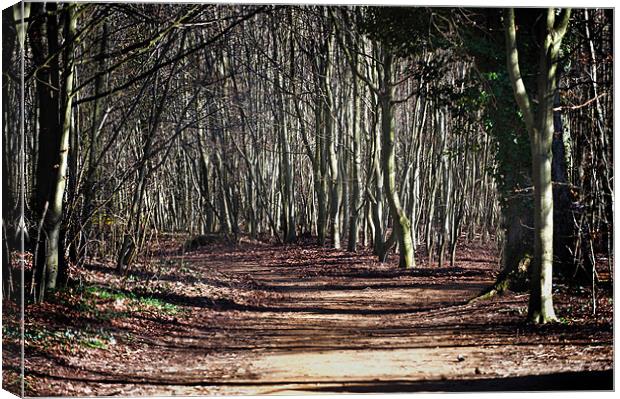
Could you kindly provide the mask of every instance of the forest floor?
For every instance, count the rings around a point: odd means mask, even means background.
[[[270,394],[512,390],[613,389],[613,309],[611,281],[598,288],[596,315],[592,315],[591,291],[556,284],[555,301],[560,322],[539,327],[526,324],[527,294],[511,293],[471,304],[467,301],[493,282],[497,271],[496,253],[482,246],[470,245],[459,249],[456,268],[440,268],[420,263],[419,268],[408,271],[397,269],[397,258],[380,265],[368,250],[355,254],[311,245],[277,245],[248,242],[237,245],[213,243],[182,254],[164,247],[149,265],[136,266],[127,277],[116,276],[111,265],[95,262],[73,276],[82,283],[58,294],[45,305],[29,305],[26,310],[26,396],[95,396]],[[3,337],[3,388],[15,391],[18,368],[18,330],[10,315],[16,310],[5,302]]]

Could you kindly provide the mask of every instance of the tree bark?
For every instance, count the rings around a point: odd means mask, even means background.
[[[54,126],[49,127],[52,140],[56,141],[53,152],[57,162],[52,165],[43,162],[39,179],[45,179],[46,175],[51,176],[46,200],[50,202],[45,217],[44,225],[45,239],[45,256],[42,260],[38,290],[37,301],[43,301],[45,294],[54,291],[57,285],[57,279],[63,254],[61,238],[61,232],[63,216],[63,200],[67,179],[68,155],[72,113],[74,65],[73,42],[76,32],[77,19],[75,13],[76,5],[66,5],[67,9],[66,23],[68,36],[65,38],[68,48],[64,66],[63,96],[61,113],[62,123],[55,125],[60,129],[55,129]],[[54,8],[48,16],[48,27],[47,36],[50,44],[49,51],[54,55],[58,50],[57,40],[58,36],[57,19]],[[56,71],[52,71],[52,79],[56,79],[60,70],[56,69]],[[45,192],[39,193],[40,201],[46,197]],[[45,115],[53,120],[57,120],[57,116]],[[40,134],[45,134],[42,124]],[[41,102],[42,107],[46,107],[45,102]],[[58,69],[58,62],[53,63]],[[39,151],[40,154],[48,151]],[[49,110],[43,114],[54,111]],[[38,181],[43,186],[44,182]]]
[[[349,230],[348,251],[356,252],[359,234],[359,227],[361,204],[361,141],[360,125],[361,97],[359,92],[357,75],[353,73],[353,102],[352,117],[353,121],[352,132],[353,155],[352,180],[352,191]],[[357,56],[354,62],[357,69]]]
[[[396,170],[394,149],[395,143],[395,136],[392,124],[392,93],[393,89],[391,79],[392,55],[384,48],[383,61],[383,73],[379,98],[381,110],[382,164],[384,171],[384,184],[386,188],[386,193],[394,228],[393,233],[399,244],[400,256],[399,266],[403,268],[410,268],[415,267],[415,263],[413,251],[413,245],[409,221],[400,203],[396,186]]]
[[[570,16],[570,9],[563,9],[557,24],[555,18],[555,9],[551,8],[546,11],[546,24],[538,64],[538,106],[535,112],[531,104],[520,71],[517,45],[514,9],[507,9],[505,13],[505,27],[507,55],[507,66],[516,101],[523,116],[530,137],[532,158],[532,171],[534,186],[534,257],[531,269],[531,281],[528,319],[535,323],[544,323],[556,320],[553,304],[552,287],[553,253],[553,208],[552,166],[553,116],[553,109],[556,80],[557,59],[562,39],[567,29]]]

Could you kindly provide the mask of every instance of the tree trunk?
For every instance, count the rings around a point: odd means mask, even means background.
[[[507,66],[516,101],[521,111],[530,136],[532,159],[532,171],[534,186],[534,257],[531,269],[531,282],[528,319],[535,323],[545,323],[556,319],[553,303],[552,289],[553,249],[553,202],[552,169],[553,113],[554,97],[556,86],[556,72],[559,49],[564,35],[567,29],[570,16],[570,9],[563,9],[556,24],[555,9],[551,8],[546,11],[546,28],[543,34],[543,41],[540,51],[538,67],[538,106],[535,112],[530,104],[530,100],[521,76],[517,45],[514,9],[507,9],[505,13],[506,46],[507,52]]]
[[[75,5],[66,5],[67,9],[66,21],[68,37],[65,38],[68,48],[64,68],[63,94],[61,120],[63,125],[49,126],[49,133],[56,144],[52,152],[57,162],[51,165],[44,161],[40,168],[39,183],[44,184],[40,181],[50,175],[47,197],[44,192],[39,193],[40,202],[49,202],[43,227],[44,231],[44,241],[45,257],[41,259],[37,299],[42,302],[45,294],[54,291],[57,285],[57,279],[63,255],[62,244],[60,240],[63,216],[63,200],[67,178],[67,172],[72,110],[74,65],[73,42],[76,31]],[[50,45],[49,49],[52,54],[58,51],[57,41],[58,35],[56,10],[54,6],[48,15],[47,35]],[[57,79],[58,69],[52,71],[52,79]],[[46,114],[46,118],[57,120],[57,118]],[[40,134],[45,134],[42,122]],[[46,108],[46,103],[42,100],[41,107]],[[44,114],[55,112],[52,110],[47,110]],[[56,62],[54,67],[58,68],[58,63]],[[48,151],[40,151],[41,154]]]
[[[395,136],[392,125],[392,93],[393,89],[391,81],[392,55],[384,49],[383,60],[383,75],[381,81],[381,90],[379,99],[381,108],[382,165],[384,170],[384,184],[386,188],[386,194],[394,226],[394,234],[399,244],[400,254],[400,267],[408,269],[416,266],[413,251],[413,245],[409,221],[400,203],[396,186],[396,172],[394,148],[395,144]]]
[[[88,147],[86,180],[84,186],[84,202],[80,219],[80,224],[83,231],[84,238],[84,243],[78,254],[80,258],[85,255],[91,234],[91,225],[90,220],[95,209],[96,193],[95,186],[97,179],[97,156],[99,148],[99,134],[104,121],[104,113],[101,99],[98,98],[94,100],[91,125],[89,131],[89,140]],[[107,24],[105,20],[102,23],[101,41],[99,51],[101,58],[98,63],[98,70],[105,70],[106,64],[104,56],[107,49]],[[101,92],[105,90],[103,75],[97,75],[95,79],[95,95],[98,96]]]
[[[352,127],[353,133],[352,141],[353,146],[352,189],[351,207],[350,214],[349,231],[348,250],[356,252],[359,234],[359,228],[361,201],[361,149],[360,116],[361,106],[361,96],[359,92],[357,76],[353,73],[353,104],[352,115],[353,123]]]
[[[318,241],[319,245],[324,245],[326,240],[327,226],[327,164],[325,150],[325,140],[322,127],[323,127],[322,116],[325,111],[321,104],[316,104],[315,120],[316,132],[316,136],[315,161],[313,166],[314,172],[314,179],[315,191],[317,195],[318,208],[317,229]]]
[[[276,98],[277,109],[274,110],[274,114],[280,147],[280,152],[281,190],[283,205],[284,242],[291,243],[296,241],[296,225],[295,202],[295,194],[293,178],[293,168],[291,162],[291,152],[290,148],[288,123],[285,110],[285,101],[283,91],[283,78],[281,82],[280,71],[275,71],[275,90],[278,91]],[[278,51],[278,39],[275,29],[272,30],[273,50],[273,59],[281,61]],[[290,40],[290,51],[293,52],[293,41]],[[291,72],[293,73],[293,69],[291,66]]]
[[[554,220],[554,245],[555,263],[559,271],[569,277],[573,272],[572,263],[573,257],[570,249],[574,247],[574,243],[576,234],[571,209],[572,202],[568,184],[566,168],[566,162],[562,116],[560,110],[554,110],[553,115],[553,124],[554,130],[552,144],[552,176],[553,184]],[[556,89],[554,95],[554,108],[560,107],[560,97],[559,90]],[[556,81],[560,82],[559,76],[556,76]]]
[[[16,119],[9,104],[9,83],[3,77],[2,92],[2,128],[3,132],[2,145],[2,235],[2,298],[12,298],[14,291],[10,250],[14,243],[8,238],[14,236],[15,230],[12,222],[15,216],[16,199],[10,179],[17,174],[10,159],[10,142],[14,140],[16,133],[11,127],[10,121]],[[19,29],[20,21],[13,17],[14,14],[21,14],[21,6],[19,2],[15,7],[19,7],[19,11],[9,7],[2,11],[2,32],[3,36],[2,57],[2,73],[4,77],[8,76],[9,69],[15,48],[16,34],[10,26],[14,24]],[[20,54],[23,47],[21,45]]]

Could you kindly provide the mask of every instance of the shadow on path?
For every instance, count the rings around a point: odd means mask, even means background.
[[[341,386],[322,386],[311,389],[304,388],[305,391],[339,393],[375,393],[379,392],[386,393],[435,391],[436,392],[468,392],[491,391],[544,391],[577,390],[595,391],[600,390],[613,390],[613,368],[612,370],[598,371],[571,372],[513,377],[489,378],[457,380],[397,381],[379,381],[356,383],[345,383]]]
[[[147,378],[140,376],[129,376],[113,378],[108,377],[103,372],[101,377],[75,377],[67,376],[59,377],[51,374],[32,372],[32,374],[47,378],[68,380],[76,382],[175,386],[219,386],[256,387],[265,386],[282,387],[259,394],[273,394],[290,391],[325,393],[394,393],[417,392],[473,392],[496,391],[552,391],[567,390],[590,391],[613,390],[613,368],[612,370],[596,371],[569,372],[515,377],[499,377],[474,379],[412,380],[401,379],[384,381],[370,380],[333,380],[328,382],[319,380],[243,380],[212,380],[193,377],[187,378],[180,376],[172,378]]]

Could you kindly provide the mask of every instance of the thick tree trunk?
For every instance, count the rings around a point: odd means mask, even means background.
[[[571,275],[574,271],[573,265],[573,257],[571,251],[574,246],[576,235],[571,208],[572,203],[568,183],[566,168],[566,160],[562,116],[560,110],[554,110],[553,115],[553,125],[554,129],[552,145],[552,169],[553,191],[554,213],[554,255],[556,268],[562,273],[567,276]],[[556,89],[554,96],[554,108],[560,107],[560,97],[559,90]],[[559,76],[556,76],[556,81],[559,81]]]
[[[65,38],[68,48],[66,52],[64,82],[62,108],[62,124],[59,134],[59,147],[57,147],[58,163],[52,166],[54,170],[50,187],[49,204],[44,223],[45,238],[45,263],[39,290],[38,300],[42,302],[45,293],[56,290],[60,264],[62,264],[63,246],[60,240],[63,216],[63,200],[67,179],[68,156],[69,150],[69,140],[71,129],[72,105],[74,95],[73,90],[74,65],[73,42],[76,32],[76,26],[75,5],[65,5],[67,14],[66,19],[68,36]]]
[[[531,269],[531,283],[528,319],[535,323],[545,323],[556,319],[553,306],[552,287],[553,253],[553,202],[552,169],[553,115],[554,96],[556,87],[557,58],[562,40],[567,28],[571,9],[563,9],[556,24],[555,9],[551,8],[546,11],[546,25],[542,37],[538,67],[538,106],[535,112],[530,103],[530,99],[521,76],[517,46],[514,8],[505,11],[505,19],[507,58],[507,66],[516,101],[523,115],[524,121],[530,136],[532,157],[532,172],[534,184],[534,257]]]
[[[63,260],[62,242],[60,241],[63,216],[63,200],[66,184],[73,95],[73,38],[76,32],[75,5],[67,5],[67,30],[65,60],[61,96],[52,88],[60,88],[60,70],[57,56],[43,66],[46,58],[51,54],[59,54],[58,36],[58,12],[56,4],[48,3],[45,11],[43,5],[33,4],[33,15],[39,14],[39,19],[30,30],[31,46],[36,64],[42,66],[37,73],[38,82],[37,89],[40,108],[39,113],[39,146],[47,150],[38,152],[39,158],[37,163],[35,205],[38,219],[44,218],[42,239],[43,243],[36,246],[40,249],[37,254],[35,298],[39,301],[43,300],[46,293],[56,289],[58,272]],[[43,23],[41,14],[47,11],[45,27]],[[43,36],[46,36],[47,52],[45,51]]]
[[[556,319],[553,306],[552,289],[553,253],[553,194],[551,176],[551,145],[549,138],[540,137],[532,152],[532,162],[534,186],[534,260],[532,264],[530,298],[528,310],[528,318],[534,322],[543,323]]]
[[[59,107],[58,96],[52,93],[51,87],[59,87],[60,82],[58,61],[55,57],[47,66],[39,68],[36,73],[38,109],[37,116],[38,138],[39,148],[48,148],[50,151],[38,151],[35,173],[35,192],[33,196],[34,217],[38,224],[44,217],[49,204],[53,177],[55,170],[54,165],[59,164],[60,134]],[[33,22],[28,32],[30,40],[31,50],[35,64],[42,66],[49,53],[58,49],[56,10],[54,4],[47,4],[50,13],[46,15],[46,6],[42,3],[33,3],[31,7],[31,15]],[[35,243],[35,271],[36,277],[32,280],[37,284],[34,288],[36,301],[43,297],[45,292],[46,249],[48,237],[42,236],[43,241]],[[36,231],[30,236],[37,237]]]

